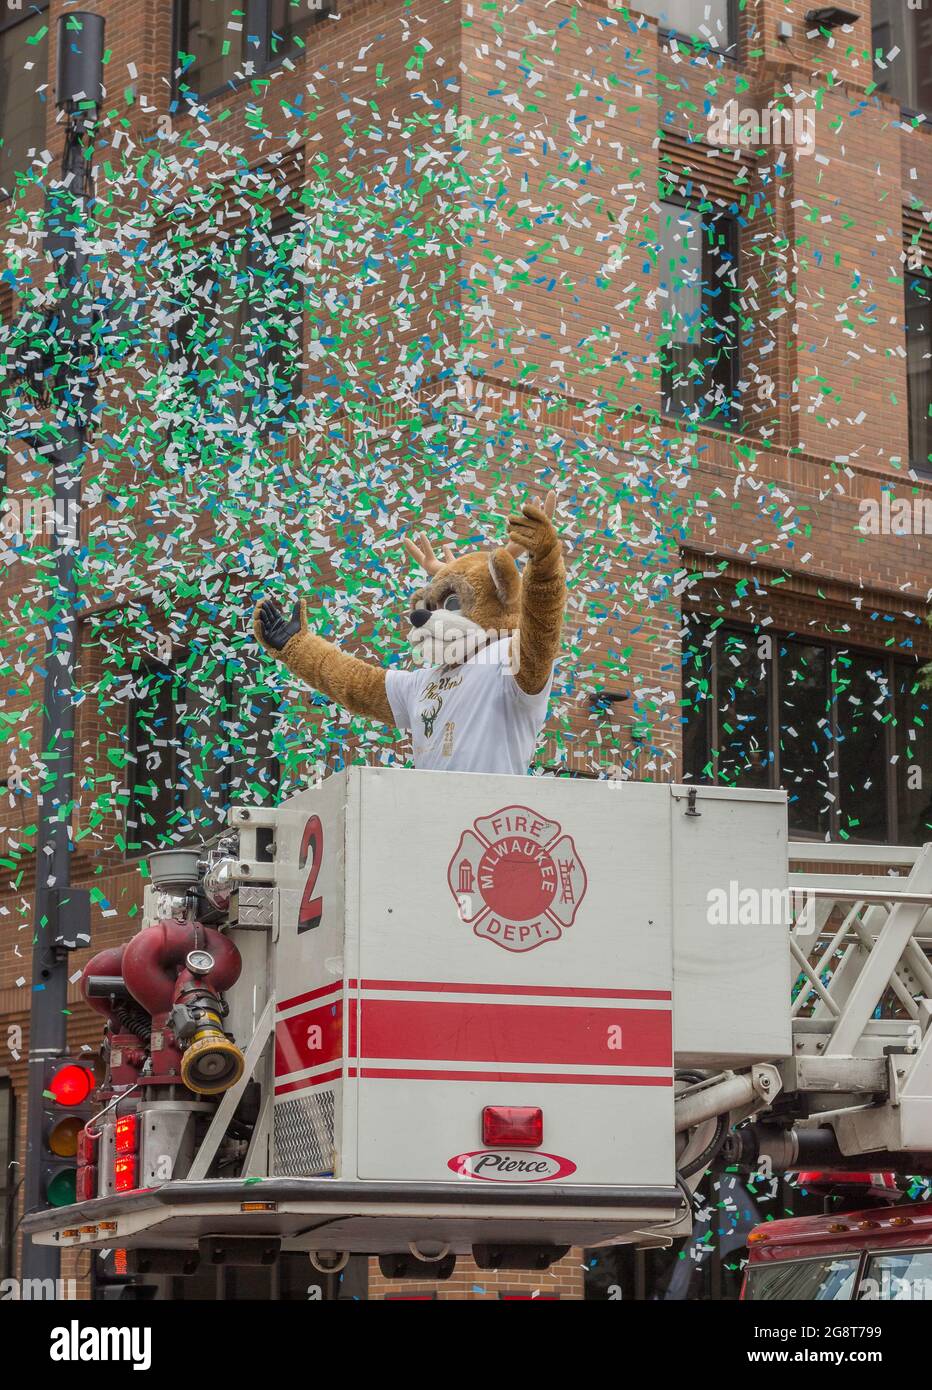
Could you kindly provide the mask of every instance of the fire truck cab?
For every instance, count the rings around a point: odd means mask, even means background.
[[[932,1202],[883,1207],[874,1207],[830,1215],[781,1220],[757,1226],[749,1235],[749,1258],[741,1296],[746,1301],[873,1301],[906,1300],[929,1301],[932,1297]]]

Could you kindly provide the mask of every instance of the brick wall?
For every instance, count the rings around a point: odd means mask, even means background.
[[[470,1257],[460,1255],[450,1279],[444,1281],[388,1280],[381,1275],[377,1259],[369,1260],[369,1300],[433,1294],[440,1301],[497,1301],[507,1294],[519,1295],[523,1298],[578,1300],[583,1299],[585,1266],[583,1252],[574,1249],[563,1259],[555,1263],[549,1270],[539,1273],[486,1271],[478,1269]]]

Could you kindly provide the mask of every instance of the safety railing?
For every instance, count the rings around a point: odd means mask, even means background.
[[[793,1017],[821,1021],[830,1033],[822,1055],[851,1055],[868,1022],[876,1016],[897,1018],[925,1029],[930,1014],[926,1001],[932,1000],[932,842],[922,846],[860,845],[799,841],[789,844],[792,916],[791,953],[799,972],[794,985]]]

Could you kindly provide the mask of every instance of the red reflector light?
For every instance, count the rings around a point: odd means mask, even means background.
[[[79,1165],[96,1163],[97,1143],[98,1137],[96,1133],[91,1134],[83,1127],[77,1139],[77,1160]]]
[[[895,1175],[891,1173],[873,1173],[858,1171],[832,1170],[808,1170],[797,1173],[798,1185],[817,1188],[822,1186],[841,1187],[871,1187],[893,1191],[897,1191]]]
[[[543,1120],[542,1109],[535,1107],[489,1107],[482,1109],[482,1140],[486,1146],[540,1146],[543,1142]]]
[[[114,1185],[116,1192],[123,1192],[135,1189],[136,1185],[136,1159],[132,1156],[115,1158]]]
[[[82,1104],[88,1097],[93,1087],[94,1079],[90,1071],[76,1064],[67,1064],[56,1072],[49,1084],[49,1092],[57,1104],[70,1107]]]
[[[78,1167],[76,1185],[76,1200],[81,1201],[93,1200],[97,1195],[97,1168],[93,1165],[87,1165]]]
[[[129,1115],[117,1119],[115,1127],[115,1150],[117,1155],[135,1154],[137,1145],[137,1115]]]

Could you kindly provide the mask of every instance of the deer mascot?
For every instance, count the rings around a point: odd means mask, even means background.
[[[408,552],[426,572],[429,582],[413,594],[408,638],[418,665],[415,670],[388,669],[347,654],[308,629],[305,600],[298,601],[289,620],[272,598],[263,600],[254,611],[254,632],[259,643],[297,676],[353,713],[411,732],[415,768],[526,775],[538,734],[545,722],[555,662],[560,646],[566,591],[562,547],[552,520],[556,496],[551,492],[541,506],[528,501],[510,521],[506,547],[456,556],[452,544],[444,547],[445,563],[438,559],[424,534],[418,544],[405,540]],[[514,559],[525,551],[529,557],[522,576]]]

